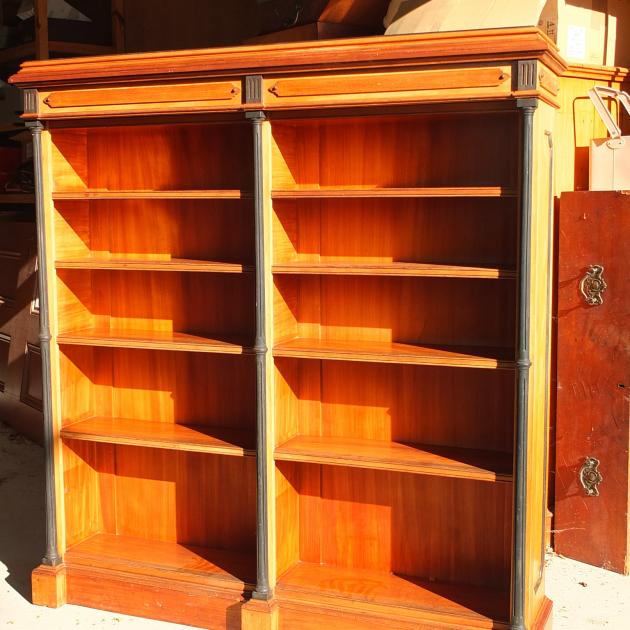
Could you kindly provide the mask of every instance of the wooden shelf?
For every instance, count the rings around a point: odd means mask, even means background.
[[[0,205],[11,205],[15,204],[34,205],[35,203],[35,195],[30,193],[0,193]]]
[[[291,262],[273,265],[272,270],[274,274],[353,275],[384,276],[439,277],[492,279],[516,279],[516,271],[497,267],[477,267],[452,265],[399,262],[385,263],[371,263],[355,264],[344,262],[323,262],[319,263]]]
[[[239,190],[136,190],[93,190],[79,191],[55,191],[52,196],[54,200],[65,201],[96,200],[157,199],[190,200],[235,199],[252,199],[252,193]]]
[[[61,431],[61,437],[68,439],[174,450],[238,456],[255,456],[255,437],[250,431],[195,425],[185,425],[163,422],[157,422],[119,418],[93,417],[64,427]]]
[[[124,535],[98,534],[69,548],[64,556],[65,562],[69,565],[83,565],[93,569],[108,571],[121,571],[155,577],[164,577],[179,580],[199,581],[208,580],[225,588],[232,587],[236,590],[251,590],[255,581],[255,556],[251,555],[184,544],[139,538]]]
[[[503,348],[466,347],[450,346],[426,346],[406,343],[366,341],[344,341],[301,338],[297,338],[276,345],[273,350],[274,356],[285,357],[388,363],[451,366],[457,367],[514,369],[515,363],[512,350]]]
[[[482,587],[425,581],[418,578],[356,568],[344,568],[312,563],[298,562],[280,577],[276,590],[279,601],[290,601],[294,603],[331,605],[342,608],[346,599],[346,606],[359,614],[362,606],[368,607],[372,613],[391,614],[406,608],[411,615],[415,612],[419,616],[409,620],[419,622],[424,611],[434,621],[453,622],[455,617],[469,619],[471,627],[492,628],[504,627],[494,624],[506,621],[509,608],[509,593]]]
[[[371,440],[333,437],[298,436],[291,439],[275,449],[275,459],[279,461],[289,461],[376,469],[486,481],[501,481],[506,482],[512,480],[512,458],[510,454],[482,450],[428,445],[419,445]]]
[[[162,271],[189,272],[222,273],[246,273],[254,271],[252,266],[235,263],[220,262],[175,258],[161,260],[157,259],[139,259],[108,257],[88,257],[59,260],[54,263],[57,269],[117,270]]]
[[[58,335],[57,340],[58,344],[109,347],[156,349],[231,354],[240,354],[249,352],[250,348],[240,340],[233,338],[225,338],[217,339],[179,332],[130,330],[116,331],[104,328],[88,328]]]
[[[412,188],[338,187],[277,189],[272,192],[272,198],[279,199],[353,198],[408,198],[463,197],[483,198],[504,197],[517,197],[515,189],[498,186],[485,186],[481,187],[432,187]]]

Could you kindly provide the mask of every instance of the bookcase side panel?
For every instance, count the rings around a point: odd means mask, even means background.
[[[528,426],[526,546],[525,588],[526,618],[533,623],[544,603],[544,538],[545,534],[550,389],[550,370],[553,261],[553,197],[552,148],[555,119],[555,109],[540,101],[534,117],[533,205],[532,211],[531,256],[530,347],[530,358],[532,365],[530,369]]]

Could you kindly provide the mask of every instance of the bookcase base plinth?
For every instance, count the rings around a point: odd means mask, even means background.
[[[52,608],[57,608],[67,603],[66,574],[66,568],[64,564],[56,566],[41,565],[34,569],[31,576],[32,584],[32,600],[33,604]]]
[[[371,614],[359,609],[352,611],[348,609],[330,609],[325,610],[319,605],[315,604],[311,606],[288,604],[281,605],[279,630],[320,630],[324,627],[328,630],[382,630],[388,628],[399,630],[460,630],[478,628],[494,628],[507,630],[510,626],[502,622],[490,622],[486,625],[471,624],[468,620],[446,617],[439,619],[406,619],[400,616],[394,617],[390,614],[378,615]]]
[[[274,601],[263,601],[252,599],[244,604],[241,611],[242,628],[246,628],[249,630],[279,630],[279,609],[277,605]]]
[[[92,608],[203,628],[211,628],[219,630],[241,630],[241,610],[244,600],[242,593],[236,590],[192,583],[187,581],[127,573],[123,571],[67,565],[67,602]]]

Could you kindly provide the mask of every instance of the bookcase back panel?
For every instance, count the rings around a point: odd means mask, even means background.
[[[251,128],[246,124],[203,125],[199,124],[142,125],[111,127],[95,127],[68,130],[60,128],[52,129],[53,153],[53,169],[56,191],[78,191],[86,189],[121,190],[141,190],[252,189]]]
[[[516,119],[513,115],[477,115],[469,116],[418,116],[346,118],[299,121],[273,122],[273,188],[278,189],[320,186],[373,187],[475,186],[503,186],[514,189],[515,183],[517,146]],[[470,159],[470,152],[474,152],[475,159]]]
[[[298,520],[294,523],[299,541],[299,554],[294,561],[387,572],[441,582],[490,586],[505,589],[509,586],[511,531],[511,488],[509,484],[498,484],[341,467],[280,463],[278,467],[293,493],[293,500],[297,502]]]
[[[67,544],[72,545],[95,533],[108,533],[247,553],[255,551],[255,459],[120,446],[66,441],[64,445]]]
[[[160,260],[178,258],[251,264],[253,260],[253,210],[251,201],[132,200],[101,201],[55,201],[56,259],[61,260],[79,257],[112,258],[138,258]]]
[[[341,200],[304,200],[298,201],[274,200],[274,263],[293,262],[325,262],[342,261],[358,263],[381,262],[407,262],[497,266],[513,269],[515,265],[516,239],[516,214],[513,199],[345,199]]]
[[[508,348],[514,345],[514,328],[515,288],[512,282],[460,279],[412,278],[275,276],[277,322],[275,333],[277,340],[295,337],[351,341],[412,342],[435,344],[485,346]]]
[[[94,328],[114,331],[119,330],[171,331],[193,333],[244,336],[251,335],[254,327],[254,280],[249,274],[237,275],[127,271],[58,270],[58,296],[60,332],[69,332],[83,328]]]
[[[59,356],[63,386],[61,394],[62,424],[66,425],[86,417],[108,417],[171,423],[255,430],[255,366],[253,357],[180,352],[64,346]]]
[[[281,444],[296,435],[350,438],[453,446],[511,452],[513,445],[514,375],[507,370],[465,370],[454,368],[277,358],[276,363],[276,443]]]

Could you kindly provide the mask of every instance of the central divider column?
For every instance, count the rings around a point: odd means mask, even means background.
[[[268,600],[273,596],[269,584],[268,539],[269,527],[267,515],[268,490],[266,468],[267,453],[266,376],[266,356],[267,352],[265,322],[264,223],[264,201],[262,127],[265,117],[263,111],[247,112],[246,117],[252,121],[253,131],[254,171],[255,252],[256,335],[253,349],[256,356],[256,388],[257,438],[257,584],[252,596],[256,599]]]
[[[273,599],[273,590],[270,578],[271,550],[275,547],[269,542],[273,539],[270,522],[273,511],[269,503],[269,488],[271,481],[273,466],[270,446],[272,413],[268,413],[270,401],[268,397],[269,385],[268,370],[273,370],[273,364],[268,352],[267,341],[270,329],[266,311],[266,295],[271,286],[271,269],[268,257],[270,253],[265,246],[268,241],[269,230],[266,226],[267,197],[270,201],[270,190],[266,183],[266,178],[270,178],[270,166],[265,158],[265,150],[269,148],[266,141],[269,123],[263,111],[251,111],[246,113],[246,118],[252,122],[253,142],[255,236],[255,276],[256,332],[254,347],[256,364],[257,460],[257,582],[250,601],[241,608],[241,628],[254,628],[258,630],[277,630],[279,626],[279,611]]]

